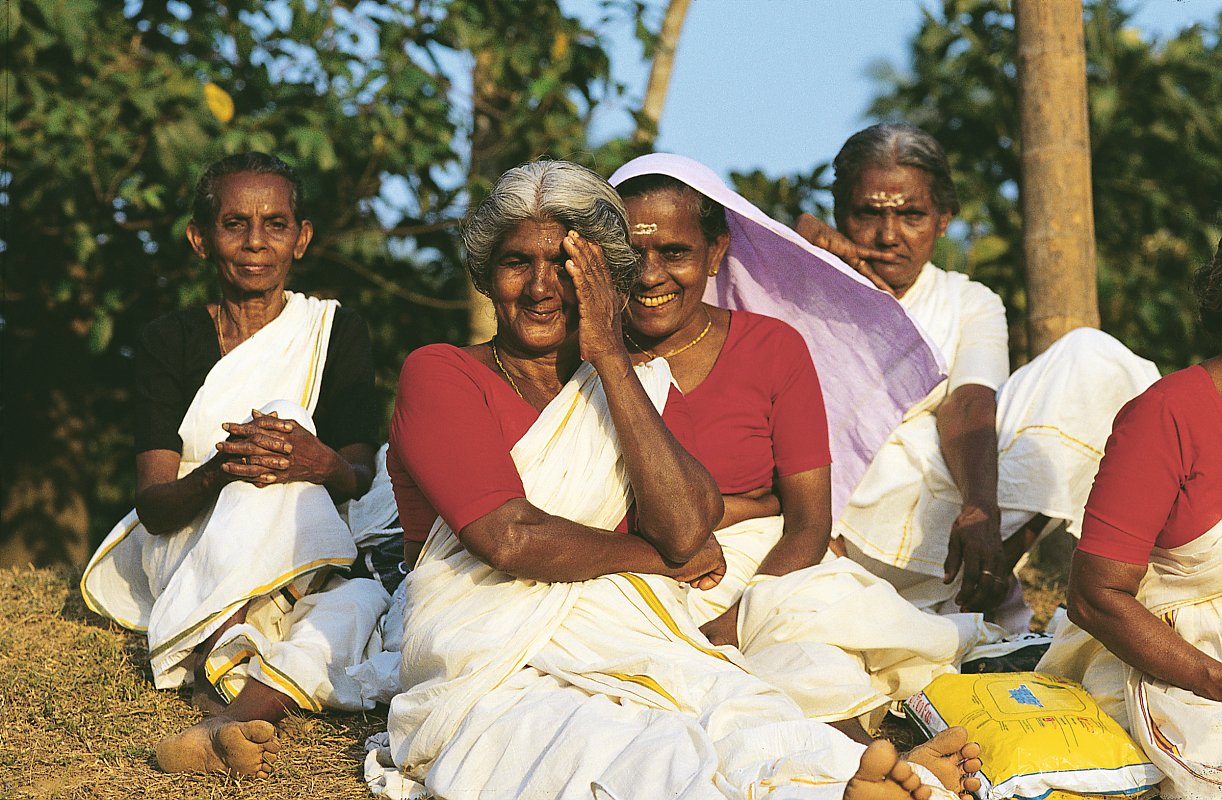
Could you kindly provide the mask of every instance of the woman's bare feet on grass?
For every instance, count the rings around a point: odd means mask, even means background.
[[[894,746],[886,740],[878,740],[869,745],[862,755],[858,771],[848,783],[843,794],[844,800],[929,800],[933,789],[922,784],[920,778],[908,763],[900,759]]]
[[[207,718],[186,730],[162,740],[155,746],[158,763],[165,772],[216,772],[265,778],[270,775],[280,747],[273,723],[261,720],[240,722],[221,716]]]
[[[982,766],[980,745],[975,742],[968,741],[968,731],[960,726],[955,726],[939,733],[928,741],[915,747],[905,755],[907,760],[925,767],[948,789],[963,798],[971,798],[970,793],[978,790],[982,784],[978,778],[969,776],[980,771]]]

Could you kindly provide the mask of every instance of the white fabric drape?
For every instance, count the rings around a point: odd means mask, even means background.
[[[302,605],[302,597],[321,589],[330,568],[350,565],[356,551],[352,535],[323,486],[300,482],[259,488],[241,481],[226,485],[214,503],[180,531],[154,536],[146,531],[133,510],[111,532],[87,565],[80,587],[89,607],[129,628],[147,631],[154,680],[158,688],[172,688],[192,682],[183,660],[242,606],[251,601],[246,624],[232,627],[219,645],[228,657],[209,659],[209,674],[223,695],[235,696],[250,673],[292,697],[304,708],[318,708],[322,702],[341,707],[362,707],[358,688],[344,673],[342,662],[362,658],[374,623],[390,599],[375,581],[358,581],[337,595],[317,596]],[[275,319],[220,360],[209,373],[185,415],[179,431],[183,444],[180,478],[216,454],[215,444],[226,437],[222,422],[250,420],[252,408],[293,419],[314,432],[311,415],[317,403],[336,303],[290,293],[285,307]],[[346,629],[310,630],[312,623],[299,624],[309,609],[315,609],[315,619],[348,617]],[[299,646],[291,644],[293,628],[304,638]]]
[[[406,580],[406,623],[403,640],[402,681],[407,689],[391,702],[388,735],[372,739],[365,775],[374,793],[383,797],[506,798],[748,798],[772,788],[782,797],[839,798],[864,749],[830,727],[806,719],[791,699],[748,673],[735,649],[711,647],[687,612],[684,593],[675,581],[654,575],[610,575],[587,582],[549,584],[512,578],[473,559],[439,519],[414,570]],[[629,488],[601,384],[591,366],[583,365],[512,451],[530,501],[547,512],[605,529],[616,524],[629,506]],[[649,395],[660,408],[669,391],[670,375],[664,360],[636,368]]]
[[[1058,628],[1053,644],[1036,669],[1080,681],[1106,712],[1128,730],[1154,764],[1167,776],[1159,788],[1164,800],[1212,800],[1222,795],[1222,705],[1151,677],[1123,663],[1094,638],[1067,619]],[[1222,659],[1222,521],[1205,534],[1175,549],[1154,548],[1149,566],[1136,598],[1155,615],[1171,626],[1181,638],[1214,659]]]

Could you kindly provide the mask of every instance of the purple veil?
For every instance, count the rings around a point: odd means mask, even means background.
[[[722,269],[709,283],[703,300],[723,308],[748,310],[783,320],[798,330],[807,342],[820,379],[828,417],[833,469],[832,514],[837,519],[877,450],[900,421],[905,411],[929,392],[946,374],[942,354],[892,296],[878,289],[833,255],[812,245],[788,227],[778,223],[731,189],[710,169],[687,157],[661,153],[638,157],[618,169],[609,180],[613,186],[640,175],[657,174],[672,176],[725,207],[732,240]]]

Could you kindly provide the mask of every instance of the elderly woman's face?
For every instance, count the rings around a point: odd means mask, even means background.
[[[901,297],[914,283],[924,265],[931,259],[936,241],[945,231],[951,217],[950,213],[938,211],[933,203],[926,173],[916,168],[904,166],[872,167],[863,171],[852,193],[843,233],[859,245],[889,252],[897,257],[896,263],[871,262],[872,269]]]
[[[496,313],[498,338],[527,353],[542,354],[554,352],[578,329],[578,304],[572,281],[564,267],[567,256],[561,245],[568,230],[556,221],[541,222],[529,220],[519,224],[504,237],[492,254],[492,299]]]
[[[681,338],[693,330],[696,335],[708,320],[702,311],[702,299],[708,279],[719,267],[729,242],[728,235],[709,243],[700,227],[697,200],[685,193],[667,189],[630,197],[624,201],[630,221],[631,243],[641,257],[642,276],[632,291],[627,310],[627,320],[634,332],[658,341],[674,336]]]
[[[291,208],[291,184],[285,178],[275,175],[242,172],[222,177],[218,183],[218,213],[210,229],[202,230],[192,223],[187,235],[196,253],[216,264],[222,282],[242,295],[266,294],[283,290],[286,277],[293,260],[303,256],[312,237],[312,227],[308,221],[299,223]]]

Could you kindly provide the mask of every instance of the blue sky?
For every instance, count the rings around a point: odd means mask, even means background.
[[[668,100],[660,125],[657,149],[684,154],[702,161],[720,174],[759,168],[772,175],[808,170],[817,163],[830,160],[846,137],[870,122],[864,114],[878,87],[870,76],[871,66],[884,61],[902,70],[908,65],[909,41],[918,29],[923,8],[934,4],[920,0],[692,0],[679,47]],[[1222,11],[1222,0],[1128,0],[1127,7],[1137,10],[1133,21],[1146,37],[1164,37],[1195,22],[1215,20]],[[629,28],[621,25],[600,29],[608,33],[614,72],[637,104],[647,81],[647,67]],[[596,120],[595,136],[630,131],[632,122],[621,109],[604,107]],[[591,21],[598,19],[598,0],[571,0],[564,5]],[[647,0],[659,15],[666,0]]]

